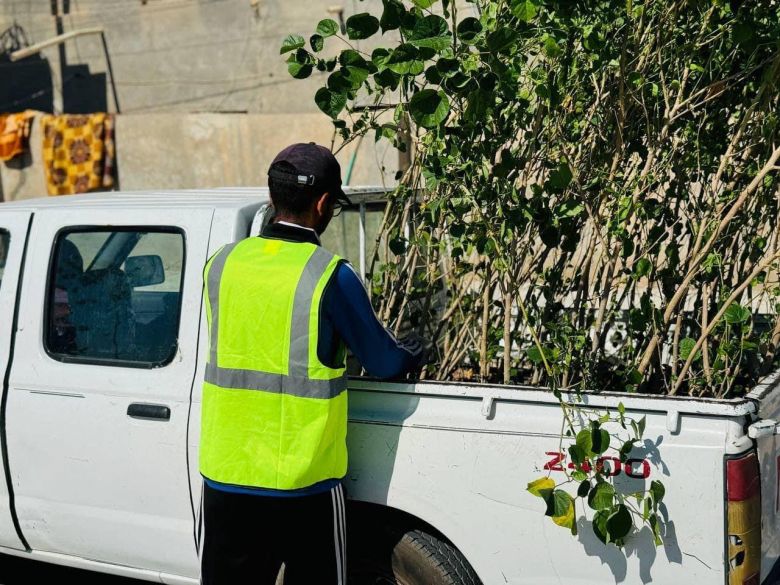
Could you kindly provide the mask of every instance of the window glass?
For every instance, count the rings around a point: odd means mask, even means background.
[[[60,234],[55,245],[48,303],[47,349],[55,358],[68,361],[152,367],[168,363],[175,355],[181,306],[182,274],[184,255],[184,240],[181,232],[170,230],[135,230],[80,229]]]
[[[0,229],[0,287],[2,284],[3,277],[5,270],[6,262],[9,250],[10,234],[5,230]]]
[[[359,238],[360,214],[358,208],[346,208],[338,216],[333,218],[321,238],[323,246],[330,251],[348,260],[357,268],[359,264],[360,253]],[[384,204],[368,204],[366,211],[366,255],[369,261],[374,248],[376,239],[380,231],[384,214]]]

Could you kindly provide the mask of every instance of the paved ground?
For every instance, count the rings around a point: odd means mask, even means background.
[[[104,574],[84,571],[42,563],[5,555],[0,555],[0,585],[29,585],[33,583],[52,583],[56,582],[77,583],[81,585],[141,585],[149,582],[116,577]]]

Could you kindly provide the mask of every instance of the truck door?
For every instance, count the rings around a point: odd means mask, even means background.
[[[25,360],[16,360],[11,370],[7,411],[10,467],[16,494],[16,509],[24,536],[33,550],[65,554],[162,573],[196,577],[198,564],[193,532],[193,506],[190,498],[186,439],[190,398],[195,374],[202,289],[202,269],[205,265],[212,209],[88,208],[46,210],[37,215],[30,237],[36,243],[27,256],[19,321],[18,352]]]
[[[11,357],[13,355],[12,338],[17,297],[21,269],[31,216],[31,212],[0,212],[0,313],[0,377],[2,381],[3,395],[2,408],[4,408],[7,388],[6,383]],[[7,459],[5,435],[3,431],[2,444],[3,455],[0,461],[0,523],[0,546],[23,549],[23,544],[17,533],[12,515],[11,496],[6,479]]]

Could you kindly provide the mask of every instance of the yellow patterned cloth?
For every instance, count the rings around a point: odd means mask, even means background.
[[[41,120],[43,132],[43,159],[47,185],[49,195],[63,195],[110,189],[114,184],[114,169],[115,151],[113,131],[113,116],[104,112],[86,115],[44,115]]]
[[[7,161],[23,153],[27,148],[27,142],[29,137],[31,122],[34,116],[34,111],[26,111],[21,113],[5,114],[0,114],[0,161]]]

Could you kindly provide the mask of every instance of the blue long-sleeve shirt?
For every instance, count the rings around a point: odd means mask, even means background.
[[[369,374],[381,378],[391,378],[399,376],[419,366],[422,359],[422,347],[401,343],[379,322],[359,277],[352,267],[346,262],[342,262],[337,268],[322,296],[320,327],[318,341],[318,358],[326,365],[338,367],[337,360],[342,340]],[[284,497],[315,494],[329,490],[341,480],[331,479],[297,490],[277,490],[228,485],[203,478],[210,487],[228,492]],[[262,237],[272,239],[320,244],[319,239],[314,231],[304,227],[278,223],[269,225],[263,230]]]

